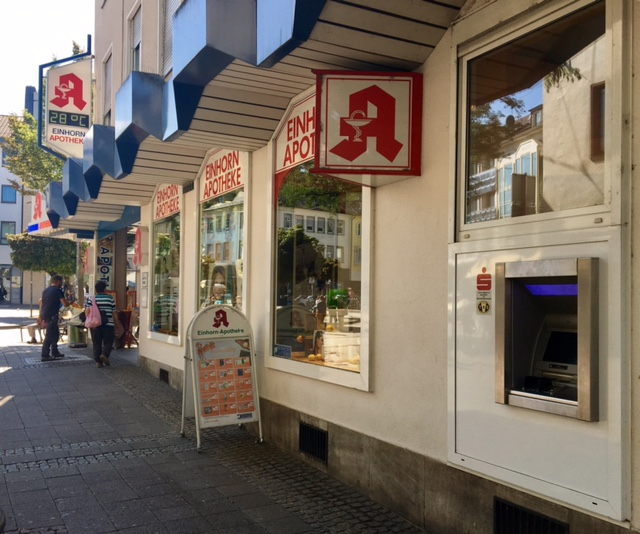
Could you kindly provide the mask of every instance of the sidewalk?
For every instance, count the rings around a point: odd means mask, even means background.
[[[403,519],[332,478],[266,442],[258,445],[252,435],[238,426],[207,429],[202,432],[202,453],[196,452],[194,423],[187,424],[185,439],[180,436],[182,394],[136,367],[137,349],[121,349],[112,353],[112,367],[96,369],[88,348],[70,349],[61,344],[64,360],[40,363],[40,346],[20,343],[17,329],[0,331],[0,506],[7,518],[5,534],[78,533],[273,533],[360,532],[364,533],[423,532]]]

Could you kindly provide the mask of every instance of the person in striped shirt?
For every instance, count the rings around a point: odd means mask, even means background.
[[[97,367],[109,366],[110,362],[109,358],[114,344],[116,325],[120,330],[121,328],[114,300],[112,296],[106,293],[107,284],[103,281],[98,281],[95,285],[95,296],[86,298],[85,305],[87,314],[94,298],[101,313],[102,320],[102,324],[98,327],[90,329],[93,347],[93,356]]]

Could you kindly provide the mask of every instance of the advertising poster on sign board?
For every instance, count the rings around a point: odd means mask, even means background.
[[[183,426],[182,435],[184,435],[184,421],[187,413],[193,413],[195,417],[198,448],[200,447],[200,429],[213,427],[252,422],[260,422],[254,347],[251,328],[245,316],[238,310],[230,306],[222,305],[214,305],[203,309],[194,316],[188,328],[187,335],[188,339],[183,392]],[[194,410],[190,410],[190,397],[192,398]]]

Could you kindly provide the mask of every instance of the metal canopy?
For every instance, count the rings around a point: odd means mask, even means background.
[[[85,175],[99,193],[86,210],[79,206],[76,215],[67,221],[60,220],[61,225],[78,227],[84,220],[89,224],[99,205],[138,206],[151,202],[157,185],[164,183],[187,185],[195,180],[207,151],[213,148],[225,148],[251,152],[265,146],[272,137],[292,98],[315,84],[314,69],[377,71],[414,71],[425,62],[450,25],[458,15],[465,0],[348,0],[307,0],[296,3],[292,33],[279,48],[270,51],[261,65],[250,64],[254,57],[245,53],[247,42],[256,37],[248,27],[247,36],[239,35],[239,43],[217,42],[206,26],[220,24],[215,2],[185,2],[174,18],[174,79],[164,84],[157,75],[135,72],[124,84],[117,96],[115,133],[107,127],[97,133],[96,145],[101,144],[103,135],[115,135],[116,157],[98,146],[88,155],[91,166],[105,154],[116,166],[98,164],[101,181],[96,176],[96,168],[87,171],[87,151],[85,147]],[[233,27],[252,25],[241,17]],[[161,106],[164,119],[159,121],[158,111]],[[240,11],[230,16],[243,16]],[[191,33],[181,32],[188,27]]]

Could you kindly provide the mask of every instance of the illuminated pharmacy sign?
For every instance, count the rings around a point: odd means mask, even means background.
[[[50,68],[47,72],[47,94],[45,104],[45,124],[46,144],[49,148],[69,157],[83,158],[84,138],[91,125],[92,58],[87,58],[63,66]]]

